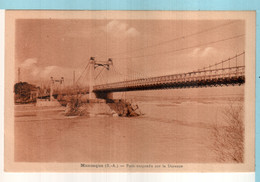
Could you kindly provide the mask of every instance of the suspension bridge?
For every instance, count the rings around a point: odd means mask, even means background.
[[[135,70],[129,71],[129,67],[125,72],[117,68],[113,60],[115,59],[119,60],[124,59],[139,59],[143,57],[156,56],[161,55],[161,56],[187,50],[203,47],[214,44],[218,44],[222,42],[230,41],[243,38],[245,34],[239,34],[219,39],[193,45],[186,47],[180,47],[176,46],[176,49],[159,52],[153,52],[149,54],[139,55],[135,55],[128,57],[116,58],[111,54],[111,58],[99,59],[101,58],[91,57],[88,62],[83,71],[76,82],[77,92],[89,94],[89,99],[97,98],[112,99],[114,92],[124,92],[144,90],[173,89],[188,88],[211,87],[232,86],[237,85],[239,86],[245,83],[245,51],[239,52],[235,55],[231,55],[223,60],[216,60],[215,63],[197,70],[175,74],[164,75],[160,76],[148,76],[143,73],[139,73]],[[208,33],[208,32],[232,25],[236,23],[234,20],[230,22],[226,23],[184,36],[179,37],[142,48],[134,50],[131,50],[131,53],[138,51],[168,44],[177,41],[185,41],[189,38],[198,35]],[[113,79],[109,79],[109,75],[113,75],[113,78],[120,78],[117,80]],[[124,52],[117,55],[124,54],[128,53]],[[84,87],[82,83],[86,83]],[[211,59],[209,62],[213,62]]]
[[[122,75],[119,71],[114,68],[112,59],[110,58],[105,62],[98,61],[93,57],[90,58],[89,63],[85,69],[85,70],[89,75],[89,85],[87,93],[91,94],[89,99],[97,97],[98,98],[111,99],[113,98],[112,93],[115,92],[122,92],[144,90],[169,89],[189,88],[210,87],[217,87],[228,86],[241,85],[245,83],[245,51],[234,56],[218,62],[214,64],[195,71],[176,74],[153,77],[147,77],[135,79],[116,82],[99,84],[95,85],[95,82],[101,74],[103,70],[112,71],[121,75]],[[95,70],[99,67],[104,67],[99,72],[95,74]]]

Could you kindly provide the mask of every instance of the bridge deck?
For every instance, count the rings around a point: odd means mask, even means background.
[[[201,87],[231,85],[237,85],[235,84],[242,85],[245,81],[245,66],[238,66],[236,67],[232,67],[219,69],[205,70],[198,71],[181,74],[177,74],[164,76],[147,78],[132,80],[106,84],[98,85],[94,86],[94,92],[114,92],[129,91],[142,90],[165,89],[184,88],[197,87]]]

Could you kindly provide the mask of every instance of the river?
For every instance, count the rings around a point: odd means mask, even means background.
[[[114,94],[115,99],[124,97],[137,103],[139,107],[144,115],[139,117],[123,118],[125,117],[113,117],[99,116],[95,117],[79,116],[69,117],[64,115],[64,107],[37,107],[33,104],[21,105],[15,105],[15,160],[21,162],[86,162],[97,163],[101,162],[136,163],[211,163],[217,161],[218,156],[212,149],[214,142],[212,135],[212,127],[214,124],[225,125],[223,112],[235,99],[235,104],[239,105],[243,104],[244,87],[239,87],[207,88],[149,91],[144,91]]]

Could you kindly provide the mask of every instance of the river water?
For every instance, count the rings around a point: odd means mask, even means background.
[[[80,116],[69,117],[64,115],[64,107],[37,107],[33,104],[29,105],[15,105],[15,160],[22,162],[87,162],[96,163],[100,162],[145,163],[209,163],[216,162],[218,157],[212,149],[214,142],[212,135],[212,126],[217,123],[219,125],[225,125],[223,111],[233,102],[238,105],[243,103],[244,87],[224,87],[220,88],[188,89],[134,92],[113,94],[115,98],[125,98],[136,102],[144,115],[139,117],[128,118],[99,116],[94,117]]]

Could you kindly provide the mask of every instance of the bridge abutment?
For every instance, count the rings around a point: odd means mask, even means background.
[[[96,94],[95,92],[95,97],[101,99],[108,99],[112,100],[113,98],[113,93],[111,92],[97,92]]]

